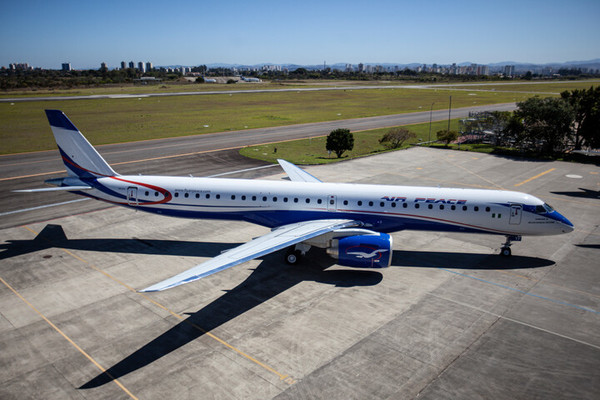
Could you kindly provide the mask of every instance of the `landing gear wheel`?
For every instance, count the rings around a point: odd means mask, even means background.
[[[500,255],[507,257],[511,256],[511,251],[510,247],[503,247],[501,250]]]
[[[287,251],[285,258],[286,263],[290,265],[294,265],[298,263],[300,260],[302,256],[301,252],[298,250],[294,250],[296,249],[292,248]]]

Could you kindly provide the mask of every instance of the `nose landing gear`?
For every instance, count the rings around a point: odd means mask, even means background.
[[[520,236],[507,235],[506,237],[506,241],[502,246],[500,251],[500,255],[506,257],[512,256],[511,255],[511,249],[510,247],[513,241],[521,241],[522,237]]]

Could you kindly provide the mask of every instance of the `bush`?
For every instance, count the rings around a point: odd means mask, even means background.
[[[379,141],[379,143],[390,149],[395,149],[401,147],[404,142],[409,139],[416,138],[416,134],[412,132],[405,128],[400,127],[396,127],[390,129]]]

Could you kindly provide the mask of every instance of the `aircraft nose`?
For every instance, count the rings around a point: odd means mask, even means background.
[[[565,217],[562,214],[558,213],[557,218],[562,224],[561,228],[563,233],[568,233],[573,231],[574,229],[574,225]]]

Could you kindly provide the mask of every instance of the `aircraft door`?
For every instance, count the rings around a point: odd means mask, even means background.
[[[337,211],[337,200],[335,195],[330,195],[328,196],[327,209],[329,211]]]
[[[128,205],[136,206],[140,203],[138,203],[137,191],[137,187],[128,187],[127,192],[127,201]]]
[[[511,207],[510,217],[509,224],[515,225],[519,225],[521,223],[522,213],[522,205],[518,204],[512,204]]]

